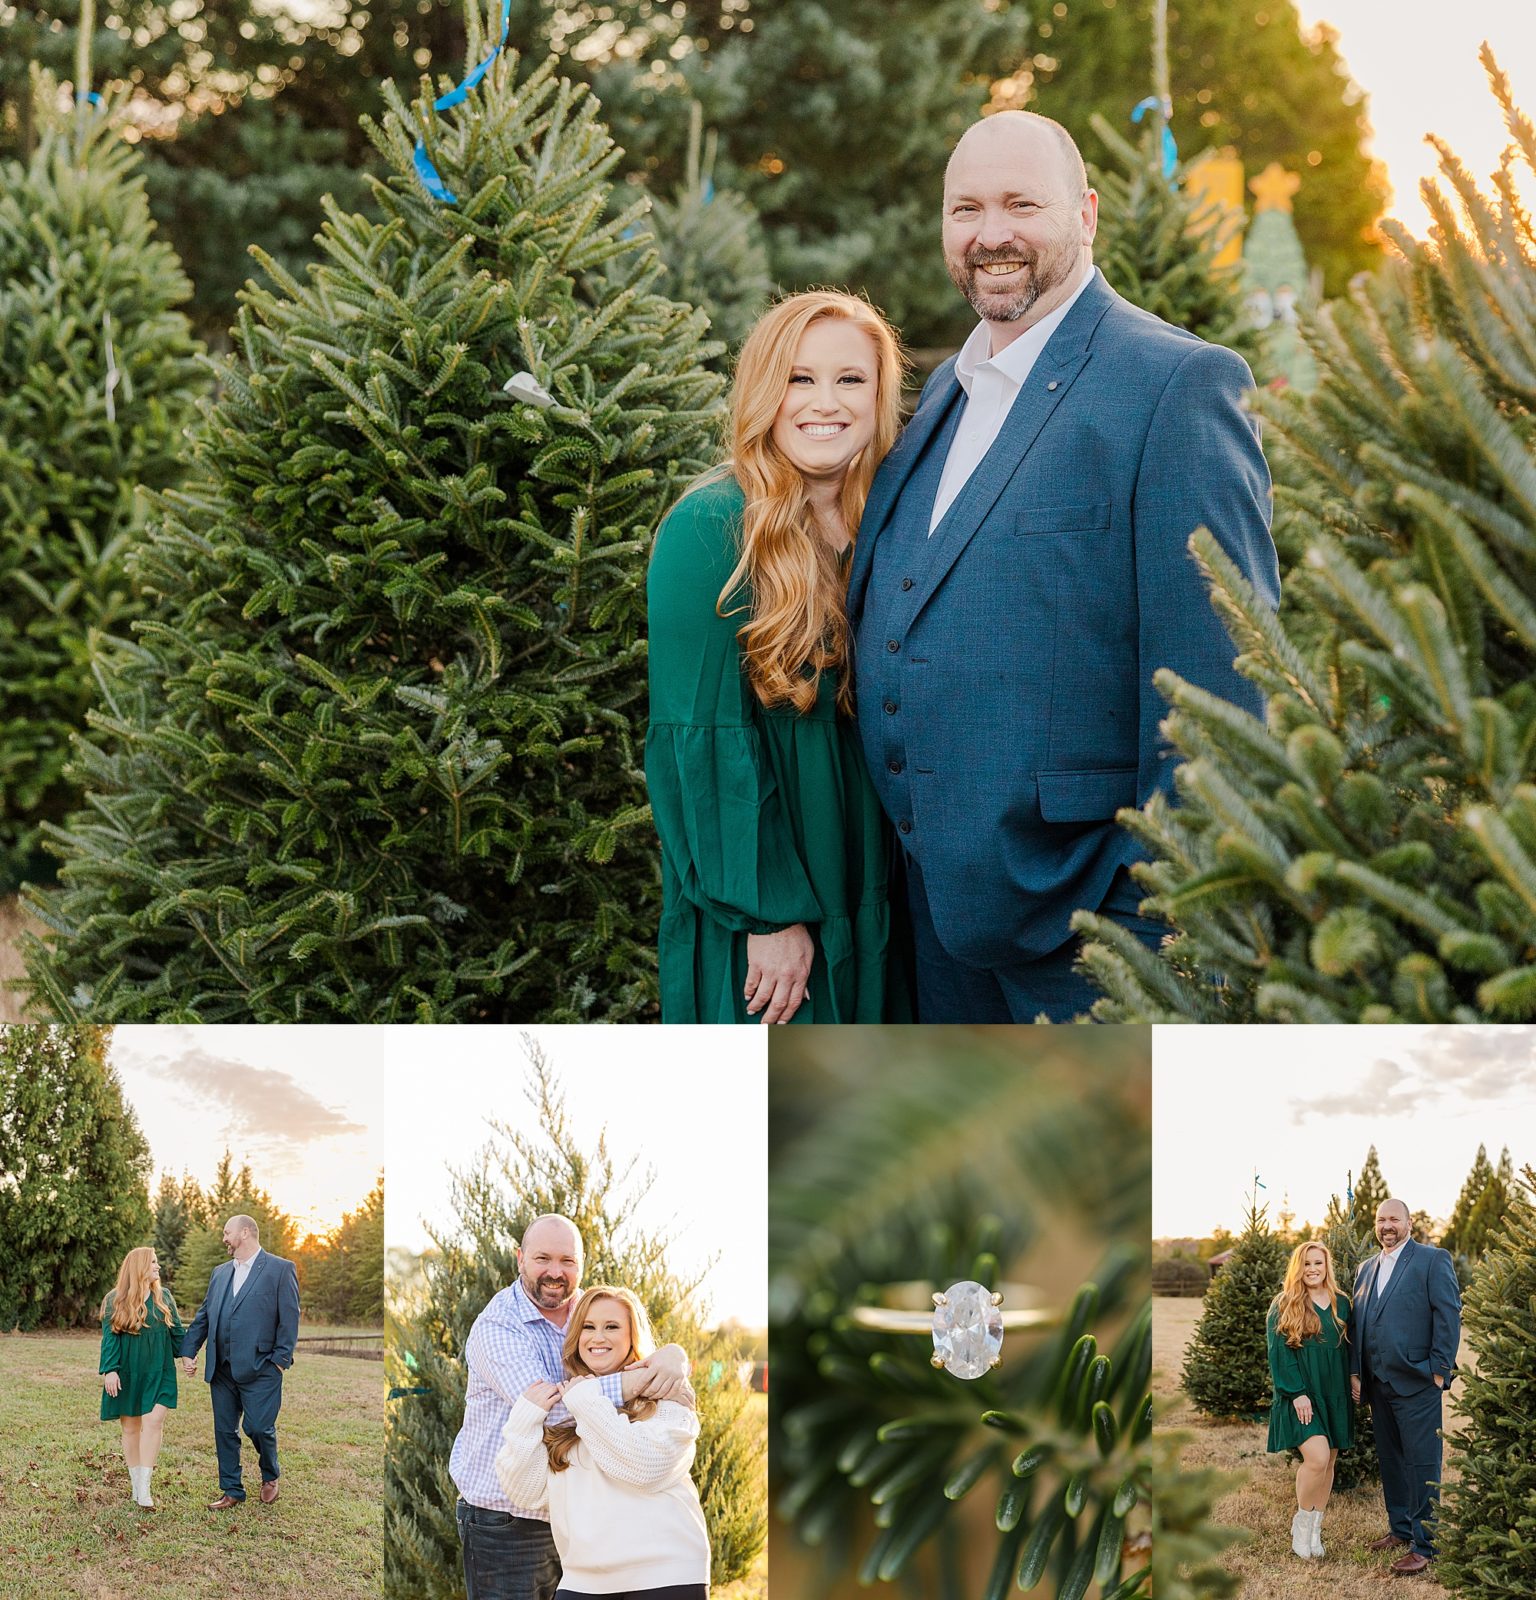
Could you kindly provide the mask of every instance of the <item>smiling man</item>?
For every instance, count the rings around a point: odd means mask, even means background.
[[[864,510],[849,587],[861,736],[870,768],[901,845],[916,947],[919,1021],[1062,1021],[1087,1008],[1095,992],[1075,971],[1074,911],[1098,910],[1153,943],[1162,929],[1136,915],[1140,896],[1126,869],[1139,853],[1114,814],[1171,788],[1173,764],[1158,727],[1166,708],[1151,680],[1160,667],[1252,711],[1260,695],[1234,672],[1234,652],[1186,543],[1206,525],[1267,605],[1278,604],[1278,565],[1269,532],[1270,484],[1255,425],[1242,406],[1253,379],[1242,359],[1138,310],[1113,292],[1091,260],[1098,206],[1076,147],[1059,124],[1026,112],[1002,112],[970,128],[952,153],[942,203],[946,268],[981,320],[958,354],[932,374],[912,421],[881,467]]]
[[[572,1305],[579,1293],[583,1262],[583,1242],[574,1224],[565,1217],[545,1214],[528,1225],[517,1253],[519,1276],[514,1284],[498,1292],[476,1319],[465,1347],[467,1374],[464,1421],[451,1452],[449,1471],[461,1497],[456,1505],[468,1600],[552,1600],[562,1575],[546,1507],[522,1508],[506,1500],[495,1466],[504,1427],[523,1392],[534,1383],[560,1384],[565,1378],[562,1349]],[[667,1345],[635,1367],[595,1380],[615,1407],[640,1393],[661,1401],[687,1391],[687,1357],[678,1345]],[[569,1413],[558,1402],[548,1414],[551,1424],[567,1420]]]
[[[1454,1374],[1460,1339],[1460,1293],[1450,1253],[1412,1240],[1411,1216],[1405,1202],[1394,1198],[1380,1204],[1374,1228],[1382,1250],[1361,1264],[1355,1278],[1350,1352],[1352,1397],[1371,1406],[1389,1529],[1368,1547],[1374,1551],[1401,1551],[1389,1569],[1398,1577],[1424,1573],[1435,1553],[1432,1525],[1442,1474],[1442,1397]]]

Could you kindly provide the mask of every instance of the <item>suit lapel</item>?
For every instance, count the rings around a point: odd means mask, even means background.
[[[988,453],[947,512],[930,539],[930,560],[921,578],[914,615],[926,603],[975,534],[1021,466],[1048,420],[1065,398],[1089,358],[1092,335],[1116,297],[1096,268],[1094,277],[1041,352]]]
[[[872,566],[875,542],[891,514],[917,463],[961,391],[951,359],[933,382],[932,387],[879,468],[860,520],[850,575],[847,606],[849,617],[858,618]]]
[[[1416,1247],[1411,1238],[1405,1244],[1395,1264],[1392,1272],[1378,1300],[1380,1304],[1385,1304],[1391,1297],[1409,1263],[1412,1253]]]

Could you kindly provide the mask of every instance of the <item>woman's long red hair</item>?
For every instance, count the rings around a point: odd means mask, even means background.
[[[741,609],[743,588],[750,593],[749,617],[738,631],[750,687],[764,705],[791,704],[803,714],[816,704],[821,672],[837,673],[839,703],[846,712],[852,708],[852,674],[845,607],[846,567],[817,530],[803,476],[775,445],[772,435],[805,331],[823,318],[846,321],[868,334],[876,354],[877,390],[873,437],[851,464],[841,494],[841,511],[851,535],[856,533],[874,474],[898,434],[904,358],[897,335],[877,310],[857,296],[818,289],[790,296],[768,309],[747,338],[738,359],[729,412],[729,461],[715,476],[734,475],[745,496],[741,555],[716,604],[722,617]]]
[[[1309,1240],[1294,1249],[1288,1262],[1283,1285],[1273,1304],[1277,1309],[1277,1329],[1291,1347],[1299,1347],[1305,1339],[1321,1336],[1321,1319],[1302,1276],[1306,1252],[1320,1250],[1325,1260],[1325,1288],[1330,1298],[1329,1303],[1336,1308],[1341,1292],[1335,1274],[1331,1251],[1319,1240]]]
[[[148,1302],[152,1298],[166,1323],[170,1321],[169,1308],[159,1282],[150,1280],[150,1267],[156,1255],[152,1247],[137,1247],[127,1253],[120,1267],[115,1286],[104,1299],[100,1314],[105,1318],[110,1312],[112,1331],[121,1333],[137,1334],[146,1324]]]

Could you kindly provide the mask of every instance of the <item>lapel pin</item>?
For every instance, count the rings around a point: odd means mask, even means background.
[[[1054,391],[1058,386],[1058,381],[1053,380],[1047,384],[1048,391]]]

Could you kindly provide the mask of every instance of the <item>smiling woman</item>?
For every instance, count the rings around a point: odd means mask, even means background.
[[[880,1022],[904,1015],[892,967],[884,824],[850,717],[851,667],[844,603],[847,562],[873,472],[897,435],[902,359],[895,333],[867,303],[849,295],[814,291],[785,299],[762,317],[741,351],[731,406],[728,461],[695,484],[662,524],[648,580],[650,695],[646,772],[663,857],[663,909],[658,935],[663,1022]]]

